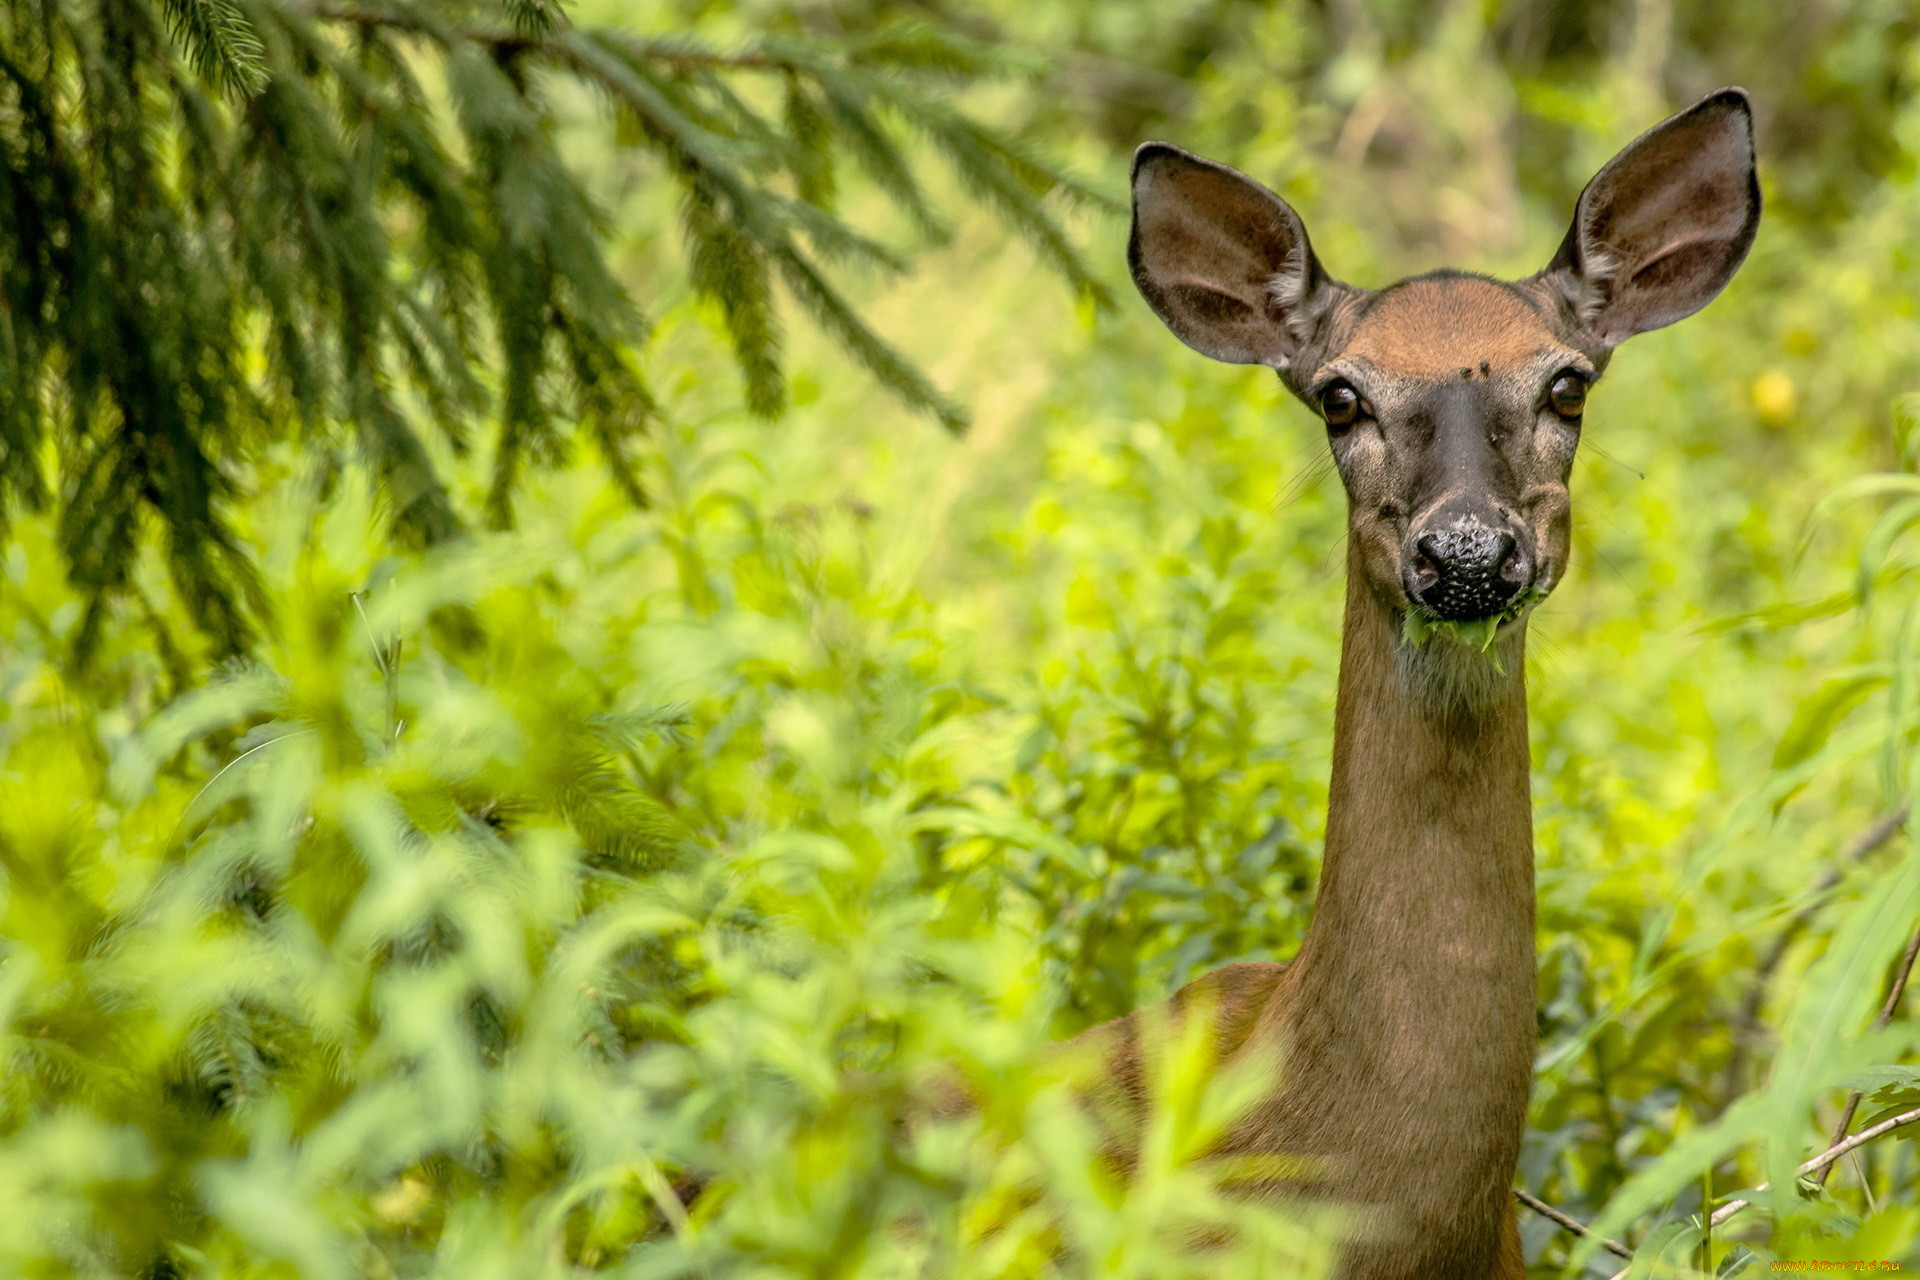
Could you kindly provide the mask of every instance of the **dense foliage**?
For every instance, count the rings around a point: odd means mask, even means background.
[[[785,404],[775,281],[857,361],[906,402],[957,429],[966,415],[857,314],[827,264],[901,270],[906,258],[838,215],[839,173],[855,166],[914,220],[923,240],[945,232],[924,188],[924,150],[939,151],[977,197],[1084,290],[1104,299],[1040,196],[1092,194],[947,99],[952,91],[1009,71],[1006,58],[937,24],[879,17],[829,40],[773,22],[722,49],[681,35],[576,26],[549,1],[340,5],[228,0],[13,0],[0,18],[0,522],[22,508],[55,510],[72,581],[90,600],[79,644],[90,647],[111,598],[128,588],[146,531],[163,549],[175,589],[198,623],[231,653],[250,638],[251,562],[235,541],[227,510],[261,444],[295,439],[324,466],[352,457],[376,471],[399,536],[427,543],[451,537],[469,517],[448,491],[446,454],[466,454],[481,419],[490,427],[489,523],[510,523],[515,482],[527,460],[553,460],[581,435],[633,501],[645,502],[632,451],[657,409],[633,354],[648,318],[605,254],[605,219],[559,148],[558,125],[597,96],[618,155],[676,193],[692,287],[720,306],[753,411],[771,417]]]
[[[827,337],[796,329],[784,353],[786,418],[772,425],[737,313],[703,281],[697,219],[670,166],[640,172],[586,110],[542,126],[606,219],[608,277],[651,298],[646,362],[649,429],[621,437],[645,508],[593,452],[593,406],[552,400],[507,527],[418,544],[391,521],[410,496],[378,454],[328,449],[328,422],[364,423],[332,400],[311,433],[250,433],[218,505],[258,626],[224,638],[150,532],[117,597],[72,576],[65,508],[16,510],[0,599],[0,1035],[0,1266],[22,1275],[1319,1275],[1340,1225],[1260,1212],[1216,1193],[1201,1152],[1252,1086],[1210,1074],[1203,1045],[1166,1044],[1141,1169],[1116,1183],[1045,1045],[1234,958],[1286,958],[1304,929],[1316,871],[1336,661],[1343,507],[1317,423],[1264,373],[1205,364],[1132,304],[1101,316],[1034,265],[1066,258],[977,213],[910,278],[848,286],[875,330],[975,412],[963,438],[903,411]],[[1690,6],[1060,4],[949,14],[971,47],[1037,50],[1053,78],[973,90],[957,106],[1088,171],[1118,176],[1138,128],[1070,84],[1154,83],[1152,128],[1269,179],[1302,209],[1331,270],[1368,285],[1437,261],[1523,272],[1551,254],[1582,176],[1666,107],[1738,77],[1760,102],[1770,216],[1742,277],[1700,318],[1626,346],[1595,393],[1577,477],[1574,572],[1535,618],[1530,663],[1540,878],[1540,1051],[1522,1185],[1639,1250],[1644,1275],[1699,1266],[1701,1197],[1775,1183],[1704,1248],[1722,1273],[1783,1258],[1920,1260],[1920,1158],[1893,1135],[1796,1193],[1791,1165],[1824,1145],[1851,1088],[1868,1091],[1855,1127],[1917,1103],[1913,1019],[1872,1022],[1920,912],[1920,867],[1898,818],[1917,781],[1920,485],[1920,116],[1912,23],[1895,9],[1755,10],[1747,26]],[[885,7],[588,6],[566,27],[653,49],[730,50],[777,32],[838,57],[893,18]],[[880,240],[960,204],[936,182],[917,206],[875,170],[842,172],[838,208]],[[256,391],[290,375],[269,298],[237,296],[222,353]],[[1621,1264],[1529,1214],[1522,1229],[1536,1275],[1610,1275]],[[427,443],[451,511],[485,511],[498,463]],[[1110,288],[1119,285],[1124,226],[1094,213],[1071,225]],[[54,431],[16,465],[51,488],[77,439]],[[436,410],[423,384],[391,405],[423,443]],[[983,1104],[963,1119],[928,1112],[959,1079]],[[805,126],[772,107],[763,146]],[[389,326],[380,359],[412,358]]]

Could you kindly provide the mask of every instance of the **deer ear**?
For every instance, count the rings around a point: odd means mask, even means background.
[[[1761,210],[1749,99],[1741,88],[1725,88],[1649,130],[1603,167],[1582,192],[1571,227],[1556,257],[1543,275],[1561,288],[1590,332],[1609,348],[1631,336],[1673,323],[1706,306],[1732,278],[1755,238]]]
[[[1304,341],[1315,298],[1326,282],[1299,216],[1280,197],[1236,171],[1166,144],[1149,142],[1136,151],[1132,176],[1133,220],[1128,252],[1132,277],[1144,299],[1176,335],[1194,349],[1217,360],[1285,369]]]

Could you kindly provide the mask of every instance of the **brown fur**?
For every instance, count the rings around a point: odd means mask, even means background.
[[[1272,1089],[1221,1143],[1221,1155],[1304,1157],[1307,1177],[1248,1185],[1253,1196],[1328,1199],[1358,1210],[1363,1231],[1343,1261],[1342,1280],[1517,1280],[1525,1274],[1510,1196],[1530,1088],[1534,1033],[1534,899],[1524,667],[1525,609],[1562,579],[1570,538],[1568,479],[1581,428],[1577,408],[1555,413],[1552,389],[1561,376],[1597,381],[1618,341],[1693,314],[1724,287],[1752,244],[1760,213],[1749,104],[1730,88],[1655,127],[1603,168],[1581,195],[1568,236],[1546,271],[1518,283],[1442,271],[1372,292],[1333,280],[1317,262],[1300,217],[1279,197],[1233,170],[1158,142],[1136,153],[1130,269],[1143,297],[1184,342],[1217,360],[1270,365],[1305,403],[1328,411],[1331,448],[1349,497],[1348,586],[1322,880],[1313,923],[1292,965],[1234,965],[1198,980],[1161,1009],[1096,1028],[1084,1039],[1108,1057],[1107,1093],[1136,1113],[1147,1104],[1141,1032],[1204,1008],[1221,1057],[1272,1072]],[[1401,624],[1431,601],[1437,532],[1494,537],[1506,595],[1468,598],[1455,620],[1504,618],[1490,657],[1441,633],[1418,645],[1402,639]]]
[[[1542,351],[1565,347],[1538,308],[1518,288],[1470,275],[1447,275],[1417,279],[1383,293],[1364,313],[1344,354],[1365,360],[1383,372],[1401,378],[1488,376],[1482,369],[1504,371]]]
[[[1349,496],[1349,533],[1360,568],[1389,607],[1407,608],[1400,572],[1412,533],[1431,512],[1462,496],[1465,483],[1527,530],[1541,592],[1551,591],[1564,572],[1570,534],[1571,503],[1567,487],[1579,429],[1556,418],[1541,403],[1541,389],[1560,370],[1572,370],[1596,380],[1608,362],[1608,352],[1585,348],[1581,333],[1557,312],[1549,292],[1537,281],[1506,283],[1456,272],[1438,272],[1370,295],[1350,289],[1313,344],[1303,346],[1284,376],[1303,397],[1335,376],[1349,381],[1369,403],[1371,417],[1332,443]],[[1473,396],[1486,423],[1487,457],[1471,468],[1451,469],[1436,455],[1425,423],[1436,396]]]
[[[1278,1065],[1278,1089],[1231,1134],[1220,1154],[1307,1156],[1324,1169],[1312,1183],[1278,1181],[1254,1190],[1269,1197],[1324,1196],[1360,1208],[1373,1242],[1354,1247],[1343,1274],[1351,1280],[1520,1276],[1509,1191],[1530,1083],[1533,1030],[1533,880],[1524,689],[1516,677],[1501,704],[1476,719],[1437,718],[1400,688],[1388,613],[1357,571],[1350,578],[1325,858],[1315,918],[1298,958],[1290,966],[1241,964],[1204,976],[1174,997],[1169,1012],[1212,1006],[1222,1056],[1272,1055]],[[1087,1034],[1111,1044],[1110,1083],[1138,1107],[1146,1103],[1137,1014]]]

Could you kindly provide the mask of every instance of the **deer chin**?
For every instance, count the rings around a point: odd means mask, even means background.
[[[1401,684],[1412,700],[1432,716],[1477,719],[1512,691],[1520,676],[1524,656],[1523,639],[1527,616],[1540,594],[1529,593],[1504,613],[1466,624],[1436,619],[1415,608],[1403,611],[1394,634],[1395,668]]]

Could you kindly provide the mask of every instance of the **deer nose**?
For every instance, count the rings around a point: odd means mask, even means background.
[[[1503,611],[1533,581],[1534,565],[1531,555],[1508,528],[1487,524],[1469,513],[1418,535],[1404,571],[1404,585],[1410,599],[1430,614],[1449,621],[1470,621],[1490,617]]]

